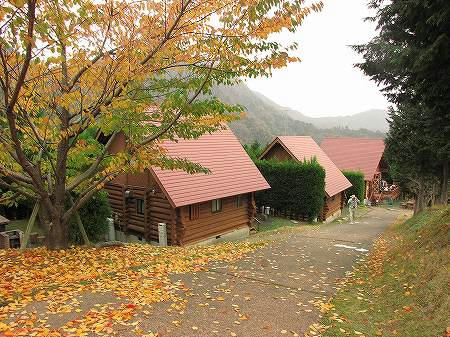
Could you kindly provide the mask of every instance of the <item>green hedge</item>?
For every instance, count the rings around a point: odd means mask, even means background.
[[[81,207],[79,211],[80,216],[88,237],[90,241],[95,242],[99,241],[108,231],[108,224],[106,219],[111,216],[111,208],[108,199],[107,192],[102,190],[98,192]],[[82,244],[83,240],[80,232],[74,217],[71,218],[69,230],[70,241],[75,244]]]
[[[292,213],[305,216],[311,220],[318,216],[323,208],[325,193],[325,170],[318,164],[316,160],[301,162],[285,161],[281,162],[273,160],[268,161],[264,160],[256,160],[255,163],[258,168],[270,185],[271,189],[263,191],[257,192],[255,196],[257,206],[270,206],[278,211]]]
[[[361,202],[364,200],[365,190],[365,186],[364,175],[362,172],[358,171],[343,171],[344,176],[351,182],[353,186],[346,190],[347,200],[353,193]]]

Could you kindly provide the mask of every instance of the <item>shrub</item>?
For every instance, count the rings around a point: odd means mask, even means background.
[[[353,194],[361,201],[365,200],[364,199],[365,191],[365,184],[364,175],[362,172],[358,171],[343,171],[344,176],[348,179],[353,186],[346,190],[347,197],[348,197]]]
[[[99,241],[108,231],[108,224],[106,219],[111,216],[111,209],[106,191],[99,191],[84,205],[80,208],[79,213],[88,237],[90,241],[95,242]],[[83,243],[83,240],[74,216],[71,218],[69,230],[70,241],[75,244]]]
[[[286,212],[306,216],[310,221],[319,215],[323,208],[325,193],[325,170],[320,166],[316,160],[302,162],[284,161],[280,162],[275,160],[255,160],[256,165],[270,185],[271,189],[255,193],[257,206],[269,206],[281,212]]]
[[[254,141],[251,145],[246,145],[248,144],[243,145],[244,148],[247,153],[252,160],[257,160],[259,157],[263,152],[265,147],[262,147],[260,143],[258,141]]]
[[[10,199],[15,193],[8,189],[0,188],[0,199],[4,199],[3,203],[0,203],[0,214],[11,220],[16,219],[24,219],[29,217],[31,213],[34,206],[35,200],[30,200],[20,195]],[[6,180],[5,177],[0,175],[0,178]]]

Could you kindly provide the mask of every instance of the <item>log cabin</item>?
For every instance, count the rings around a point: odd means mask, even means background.
[[[171,158],[185,158],[210,170],[209,174],[200,173],[189,174],[181,170],[165,170],[155,167],[150,167],[140,174],[123,174],[105,186],[113,212],[116,232],[122,239],[132,237],[136,240],[159,243],[158,223],[166,224],[168,245],[183,245],[204,242],[209,242],[246,236],[249,232],[249,227],[255,213],[254,192],[270,188],[231,130],[227,127],[211,134],[206,134],[194,140],[163,141],[162,145]],[[112,146],[112,152],[120,151],[125,145],[125,136],[119,136]]]
[[[260,159],[273,159],[281,161],[288,160],[300,161],[309,160],[315,157],[320,165],[325,169],[325,196],[324,207],[319,217],[320,221],[330,222],[341,214],[345,201],[344,191],[352,185],[342,173],[311,137],[307,136],[280,136],[275,138],[273,142],[269,144],[260,157]]]
[[[364,174],[365,186],[365,199],[372,200],[379,199],[382,191],[380,190],[381,182],[385,177],[388,171],[388,166],[383,156],[385,147],[384,140],[380,139],[345,137],[331,137],[322,139],[321,148],[336,165],[341,170],[359,171]],[[398,197],[400,192],[398,187],[389,191],[394,200]]]

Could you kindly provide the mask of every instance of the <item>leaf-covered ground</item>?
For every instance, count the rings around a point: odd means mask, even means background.
[[[0,252],[0,266],[2,273],[0,280],[0,336],[58,336],[187,337],[213,337],[222,336],[255,337],[300,336],[330,308],[329,300],[341,286],[337,281],[345,277],[357,261],[365,256],[373,241],[401,212],[397,210],[375,208],[358,219],[357,224],[339,223],[310,226],[289,222],[289,227],[257,234],[244,242],[185,248],[175,247],[162,248],[145,245],[128,245],[121,247],[97,249],[74,248],[65,251],[51,252],[41,249],[32,249],[22,253],[10,250]],[[317,325],[311,328],[318,332],[322,326]]]
[[[367,337],[377,336],[394,337],[445,337],[450,336],[450,233],[450,207],[438,208],[426,211],[406,221],[400,221],[375,242],[374,248],[366,260],[342,282],[343,289],[328,305],[325,317],[320,324],[313,325],[308,336],[338,337],[342,336]]]
[[[164,248],[138,244],[129,244],[122,247],[113,247],[96,249],[76,248],[58,251],[49,251],[45,249],[31,249],[21,253],[16,250],[0,250],[0,268],[2,275],[0,282],[0,336],[81,336],[95,333],[106,335],[112,333],[113,324],[127,324],[137,311],[155,302],[170,301],[174,307],[183,307],[186,301],[178,295],[178,291],[188,291],[180,284],[174,284],[168,276],[174,274],[199,271],[205,268],[208,263],[216,261],[232,261],[240,258],[259,247],[261,243],[227,243],[213,246],[201,246],[185,248],[175,247]],[[115,303],[95,306],[81,317],[71,321],[57,329],[47,322],[52,314],[82,313],[77,296],[96,293],[112,294],[111,299],[123,299]],[[22,310],[33,301],[45,304],[40,311],[48,314],[43,317],[36,312]]]

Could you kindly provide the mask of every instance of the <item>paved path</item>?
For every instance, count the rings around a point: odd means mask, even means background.
[[[141,325],[144,331],[150,330],[159,332],[162,336],[239,336],[250,337],[303,335],[310,325],[318,320],[320,313],[313,303],[320,300],[325,301],[335,293],[337,280],[351,270],[356,261],[365,255],[375,239],[401,214],[399,210],[389,210],[382,208],[373,208],[353,225],[347,224],[331,224],[301,231],[295,230],[273,235],[274,242],[244,259],[232,264],[217,263],[207,272],[175,276],[173,280],[182,282],[192,290],[186,308],[180,313],[163,304],[155,306],[150,319],[146,319]]]
[[[351,270],[356,261],[364,256],[378,235],[403,212],[399,210],[389,210],[382,208],[373,208],[353,225],[347,224],[335,224],[303,227],[272,234],[265,233],[252,236],[250,240],[270,239],[272,243],[249,255],[245,259],[232,263],[216,263],[210,266],[209,271],[176,275],[171,276],[173,282],[178,282],[178,289],[189,288],[179,294],[186,300],[186,307],[180,309],[180,303],[162,302],[153,305],[133,318],[137,325],[115,325],[114,329],[118,336],[136,336],[135,327],[144,333],[158,332],[160,337],[215,336],[269,337],[282,336],[302,336],[311,324],[318,322],[320,311],[313,305],[319,301],[326,302],[336,291],[336,281],[345,276],[346,272]],[[52,328],[58,328],[68,322],[81,316],[91,309],[107,303],[118,304],[123,301],[108,293],[88,293],[76,299],[80,304],[80,311],[63,314],[48,315],[47,325]],[[31,305],[26,309],[46,315],[45,303],[38,302]]]

